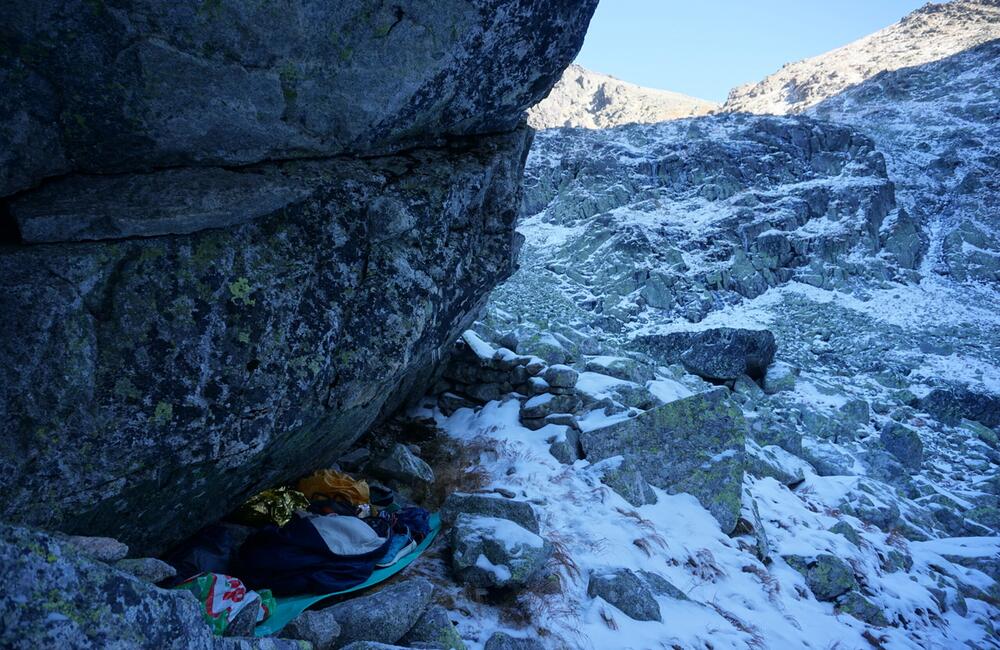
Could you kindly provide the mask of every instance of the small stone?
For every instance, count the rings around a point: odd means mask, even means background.
[[[223,634],[225,637],[253,637],[255,628],[257,623],[258,607],[252,604],[243,608],[230,620]]]
[[[399,642],[403,645],[413,647],[417,644],[421,644],[421,647],[443,650],[465,650],[465,645],[450,619],[447,611],[441,605],[431,605]]]
[[[860,548],[862,543],[862,539],[855,529],[850,524],[845,521],[839,521],[829,529],[829,532],[840,534],[853,544]]]
[[[333,612],[328,609],[306,610],[294,619],[282,630],[281,634],[286,637],[310,642],[315,650],[332,650],[340,636],[341,628]]]
[[[881,609],[876,605],[859,593],[855,591],[851,591],[841,596],[837,601],[836,611],[850,615],[870,625],[877,627],[887,627],[889,623]]]
[[[138,558],[134,559],[126,559],[120,560],[113,565],[117,568],[131,574],[142,580],[155,584],[176,575],[176,569],[169,564],[156,558]]]
[[[93,559],[104,562],[112,563],[127,557],[129,550],[127,545],[112,538],[104,537],[70,536],[66,540],[83,553]]]
[[[599,597],[620,610],[627,616],[638,621],[662,621],[661,611],[651,588],[629,569],[623,568],[606,571],[596,571],[590,575],[587,594],[591,597]]]
[[[550,366],[543,374],[543,378],[550,386],[558,388],[572,388],[576,385],[579,375],[577,371],[569,366],[559,364]]]
[[[495,632],[487,641],[483,650],[544,650],[544,646],[539,640],[532,638],[515,637],[503,632]]]
[[[374,473],[384,478],[398,480],[405,483],[431,483],[434,479],[433,471],[428,464],[414,455],[405,445],[396,443],[388,455],[376,463],[373,469]]]
[[[477,404],[471,400],[451,392],[445,392],[438,397],[438,406],[444,415],[449,416],[461,408],[474,408]]]
[[[337,463],[344,471],[351,472],[356,472],[362,469],[368,463],[371,455],[369,449],[365,447],[360,447],[349,452],[337,459]]]

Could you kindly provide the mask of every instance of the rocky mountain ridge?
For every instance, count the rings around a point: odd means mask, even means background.
[[[575,64],[567,68],[546,99],[529,110],[529,124],[536,129],[571,127],[599,129],[635,123],[652,123],[706,114],[719,107],[716,103],[669,91],[647,88],[592,71]]]
[[[937,61],[1000,37],[1000,4],[995,0],[954,0],[949,2],[929,3],[905,17],[898,23],[844,46],[812,58],[786,65],[779,71],[761,81],[732,89],[722,111],[773,114],[800,113],[821,102],[871,78],[880,73]]]

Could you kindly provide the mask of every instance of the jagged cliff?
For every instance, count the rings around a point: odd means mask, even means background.
[[[255,490],[330,461],[432,373],[441,353],[474,318],[491,288],[513,271],[521,174],[530,139],[522,114],[548,92],[580,47],[595,1],[459,0],[437,4],[291,1],[280,3],[51,0],[5,6],[0,13],[0,184],[4,239],[0,254],[0,313],[4,314],[0,347],[0,468],[5,478],[0,514],[5,520],[121,538],[139,549],[158,550],[239,503]]]

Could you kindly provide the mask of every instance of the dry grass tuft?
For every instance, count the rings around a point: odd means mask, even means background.
[[[617,631],[619,627],[615,619],[606,609],[602,608],[600,614],[602,620],[609,629]]]
[[[889,639],[885,636],[875,636],[870,630],[866,630],[862,635],[865,640],[874,648],[877,650],[884,650],[886,641]]]
[[[773,603],[778,603],[778,595],[780,592],[780,584],[765,568],[755,565],[746,565],[741,568],[744,573],[752,574],[758,578],[764,588],[769,600]]]
[[[547,537],[552,546],[552,553],[549,559],[548,564],[550,571],[562,571],[571,579],[578,582],[582,576],[580,569],[568,551],[568,545],[563,536],[555,532],[549,532]]]
[[[765,640],[758,628],[744,621],[734,614],[714,603],[710,604],[716,612],[730,623],[734,627],[738,630],[746,634],[751,638],[746,645],[751,648],[758,648],[762,650],[766,649]]]
[[[492,481],[487,469],[480,464],[480,457],[490,446],[487,440],[476,438],[468,444],[442,434],[422,447],[423,459],[433,468],[435,479],[427,496],[426,505],[431,509],[437,509],[449,495],[455,492],[475,492],[482,489]]]
[[[716,561],[710,550],[704,548],[697,551],[694,556],[689,556],[685,563],[691,573],[704,582],[715,582],[720,578],[726,576],[726,572]]]

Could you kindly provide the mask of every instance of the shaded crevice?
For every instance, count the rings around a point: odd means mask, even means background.
[[[0,203],[0,245],[19,245],[24,244],[20,229],[10,210],[10,203],[5,201]]]
[[[393,7],[394,17],[394,22],[391,24],[386,32],[385,36],[388,37],[392,32],[403,20],[405,16],[405,11],[399,6],[397,5]]]

